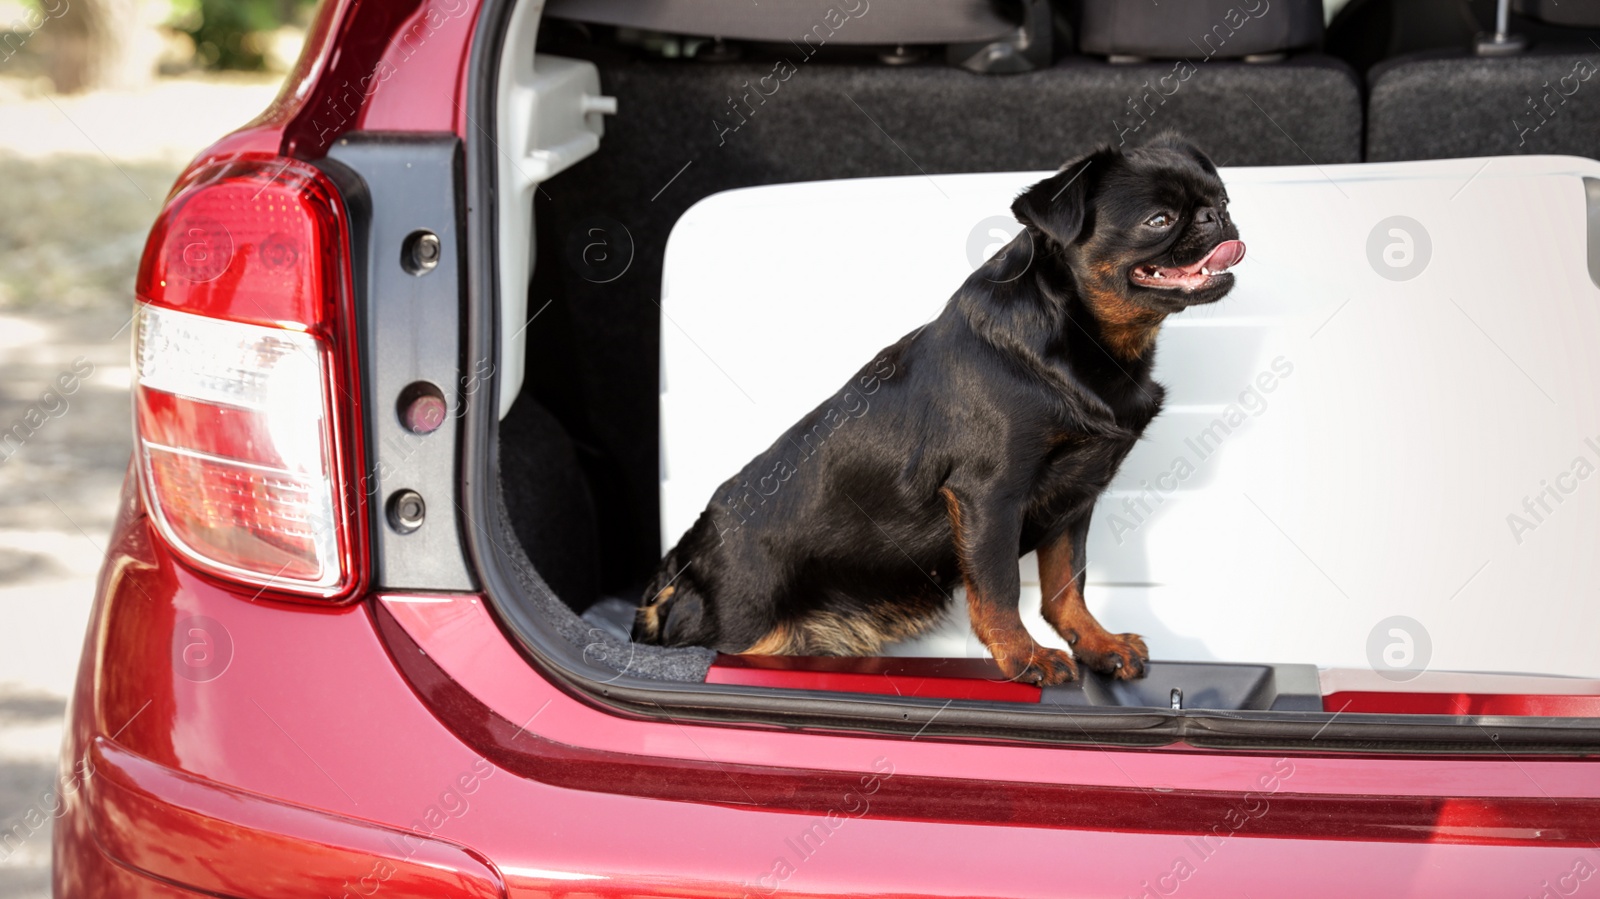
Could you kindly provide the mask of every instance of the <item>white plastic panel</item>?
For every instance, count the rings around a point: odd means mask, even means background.
[[[535,257],[533,236],[533,194],[539,184],[596,151],[604,131],[603,116],[616,113],[616,98],[602,95],[597,67],[591,62],[533,53],[543,3],[522,2],[512,12],[497,74],[496,112],[497,206],[501,316],[499,359],[499,416],[504,419],[518,395],[524,378],[528,288]]]
[[[1600,162],[1564,157],[1522,157],[1413,163],[1225,169],[1233,212],[1249,250],[1230,298],[1169,319],[1160,339],[1157,373],[1169,401],[1098,506],[1089,544],[1088,604],[1109,628],[1144,633],[1155,658],[1367,666],[1386,649],[1397,667],[1600,675],[1595,645],[1600,619],[1600,292],[1588,275],[1584,176],[1600,177]],[[967,248],[994,227],[1006,231],[1010,200],[1043,172],[857,180],[754,188],[711,196],[685,213],[668,242],[663,284],[663,549],[677,540],[722,482],[886,345],[934,316],[974,267]],[[924,655],[982,655],[959,602],[943,631],[896,651]],[[1062,645],[1038,617],[1037,574],[1031,557],[1024,560],[1024,618],[1041,642]],[[1384,277],[1410,265],[1419,272],[1405,281]]]

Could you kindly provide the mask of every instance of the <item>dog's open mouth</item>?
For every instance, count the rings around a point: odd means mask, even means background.
[[[1245,257],[1245,246],[1242,241],[1234,239],[1222,242],[1212,249],[1203,259],[1184,267],[1167,267],[1149,264],[1136,267],[1130,273],[1130,279],[1137,285],[1160,289],[1181,289],[1185,291],[1193,291],[1210,285],[1214,279],[1226,273],[1228,269],[1240,262]]]

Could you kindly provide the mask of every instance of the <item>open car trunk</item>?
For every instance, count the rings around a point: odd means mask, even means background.
[[[1598,461],[1597,373],[1578,335],[1599,333],[1589,231],[1600,164],[1570,158],[1525,160],[1484,173],[1482,160],[1357,168],[1361,131],[1360,90],[1342,63],[1310,54],[1262,65],[1219,60],[1143,123],[1108,115],[1171,69],[1165,62],[1120,66],[1072,59],[1026,74],[974,74],[937,55],[892,66],[873,48],[745,42],[736,53],[681,38],[514,14],[506,26],[501,65],[532,65],[514,91],[485,89],[477,114],[499,120],[499,147],[478,147],[475,158],[523,189],[498,191],[502,289],[528,293],[500,298],[501,420],[487,427],[485,500],[474,505],[481,572],[495,606],[538,664],[577,687],[634,712],[909,731],[907,708],[933,705],[942,730],[1041,739],[1439,751],[1576,751],[1600,746],[1600,672],[1591,663],[1595,615],[1573,601],[1600,581],[1584,540],[1600,520],[1600,504],[1548,481],[1578,484],[1574,455]],[[1016,190],[1096,143],[1141,143],[1159,128],[1180,129],[1220,163],[1250,255],[1228,300],[1168,322],[1158,355],[1169,404],[1096,510],[1086,596],[1108,628],[1145,633],[1154,658],[1147,679],[1035,688],[1007,682],[966,629],[962,602],[934,637],[888,650],[888,658],[784,660],[630,644],[625,628],[655,564],[724,479],[882,346],[931,318],[974,266],[1017,227],[1006,210]],[[617,107],[593,100],[589,134],[566,134],[520,171],[507,98],[594,96],[592,78]],[[1484,241],[1470,225],[1536,215],[1550,225]],[[1395,274],[1384,253],[1431,254],[1431,280]],[[1502,302],[1512,294],[1541,304],[1536,315]],[[1037,588],[1023,599],[1024,619],[1037,618]]]

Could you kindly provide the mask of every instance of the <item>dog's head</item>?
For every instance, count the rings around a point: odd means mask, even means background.
[[[1052,252],[1065,260],[1086,303],[1101,320],[1115,325],[1157,324],[1165,315],[1221,299],[1235,284],[1229,269],[1244,257],[1244,247],[1228,212],[1228,195],[1212,161],[1195,146],[1174,135],[1162,135],[1139,149],[1125,150],[1106,147],[1067,163],[1059,173],[1029,188],[1013,203],[1013,212],[1032,234],[1036,252]]]

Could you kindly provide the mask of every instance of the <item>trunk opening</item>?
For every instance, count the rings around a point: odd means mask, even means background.
[[[1149,679],[1130,685],[1094,678],[1032,699],[973,693],[960,683],[985,678],[965,660],[720,660],[712,650],[634,646],[615,633],[676,534],[663,535],[660,484],[661,281],[668,233],[691,206],[722,190],[792,182],[909,174],[908,155],[924,174],[1033,171],[1119,135],[1102,114],[1110,98],[1135,95],[1154,68],[1065,61],[1050,71],[1000,77],[975,74],[932,58],[910,66],[889,66],[876,48],[835,47],[805,57],[778,90],[765,97],[745,94],[790,59],[782,46],[750,43],[723,58],[673,59],[685,44],[604,26],[552,21],[543,24],[537,52],[592,63],[617,108],[595,150],[534,190],[523,386],[501,421],[480,422],[478,457],[494,460],[469,505],[476,554],[493,602],[544,670],[638,713],[673,712],[727,720],[758,720],[898,730],[912,708],[952,706],[942,728],[1036,739],[1277,746],[1464,752],[1497,751],[1509,740],[1528,751],[1570,752],[1600,745],[1584,694],[1600,694],[1594,682],[1537,678],[1509,686],[1488,676],[1453,676],[1412,685],[1425,698],[1446,689],[1465,698],[1460,715],[1444,714],[1431,699],[1417,700],[1416,710],[1344,681],[1334,684],[1310,665],[1158,663]],[[1268,67],[1216,61],[1211,108],[1244,91],[1274,99],[1299,119],[1224,129],[1214,117],[1176,108],[1161,126],[1183,128],[1225,165],[1298,165],[1308,149],[1321,163],[1359,160],[1360,95],[1343,63],[1307,54]],[[863,676],[929,687],[922,695],[863,688]],[[496,151],[479,146],[474,182],[481,189]],[[827,693],[859,690],[881,698],[848,700],[849,712]],[[479,41],[474,65],[489,65],[498,41]],[[477,113],[492,119],[493,92],[480,86]],[[1477,708],[1505,716],[1491,739]],[[1052,109],[1054,120],[1019,129],[1040,108]],[[481,34],[493,35],[496,4],[489,5]],[[1522,704],[1480,698],[1512,693],[1526,697]],[[512,41],[504,58],[535,51]],[[1304,93],[1327,99],[1320,105],[1293,102]],[[480,342],[493,333],[477,309]],[[502,240],[498,254],[521,249]],[[1333,695],[1347,708],[1326,707]]]

